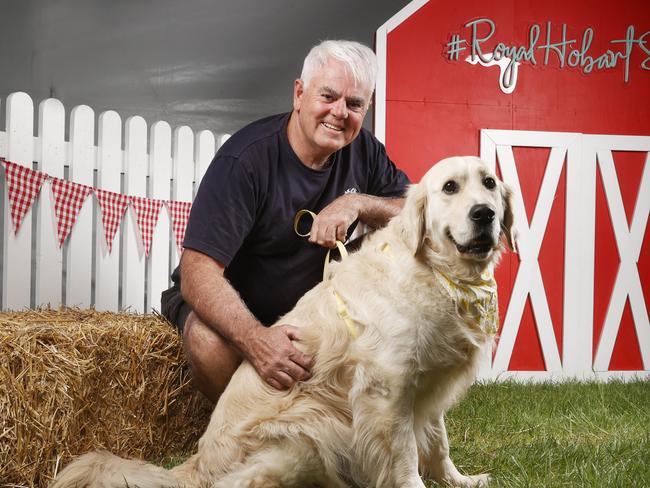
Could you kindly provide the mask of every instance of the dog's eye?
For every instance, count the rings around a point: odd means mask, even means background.
[[[484,186],[488,189],[491,190],[495,188],[496,186],[496,181],[491,177],[486,177],[483,181]]]
[[[450,180],[445,183],[443,187],[443,191],[447,194],[452,194],[456,193],[459,189],[458,183],[453,180]]]

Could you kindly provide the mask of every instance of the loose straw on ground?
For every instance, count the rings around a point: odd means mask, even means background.
[[[0,487],[44,488],[58,471],[75,455],[99,448],[107,449],[121,456],[157,460],[191,451],[207,425],[212,406],[191,387],[188,368],[183,363],[180,339],[176,331],[159,316],[72,309],[0,313]]]

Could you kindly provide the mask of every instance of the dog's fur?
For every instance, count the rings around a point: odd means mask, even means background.
[[[240,366],[219,401],[196,453],[180,466],[169,471],[134,460],[124,460],[106,452],[87,453],[65,468],[50,488],[115,487],[209,487],[220,488],[255,487],[367,487],[424,488],[420,474],[454,486],[480,486],[487,483],[488,475],[463,476],[451,462],[443,415],[473,383],[478,359],[493,337],[474,317],[466,315],[433,274],[440,272],[453,279],[472,281],[494,266],[503,247],[502,236],[512,246],[511,192],[479,158],[449,158],[433,166],[419,184],[411,186],[403,211],[386,226],[369,237],[359,251],[333,266],[330,277],[307,293],[280,322],[301,327],[304,339],[295,345],[316,358],[312,377],[287,391],[277,391],[261,380],[247,361]],[[338,313],[334,291],[343,299],[359,335],[355,339]],[[479,223],[470,215],[476,205],[485,205],[495,214],[493,221]]]

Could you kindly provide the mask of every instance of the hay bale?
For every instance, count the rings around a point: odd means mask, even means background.
[[[0,486],[45,487],[57,471],[75,455],[98,448],[104,448],[122,456],[158,460],[192,450],[208,423],[211,405],[191,387],[189,373],[183,363],[180,339],[176,331],[159,316],[101,312],[91,310],[61,309],[0,313]]]

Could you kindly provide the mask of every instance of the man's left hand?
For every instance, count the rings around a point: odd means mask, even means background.
[[[335,248],[337,240],[343,242],[347,239],[347,231],[354,221],[359,217],[360,209],[360,203],[356,195],[350,194],[346,194],[336,199],[322,210],[315,218],[312,224],[309,240],[309,242],[314,243],[327,248]]]

